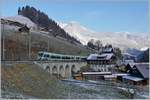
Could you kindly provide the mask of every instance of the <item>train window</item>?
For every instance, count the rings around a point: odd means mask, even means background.
[[[44,56],[45,57],[47,57],[46,53]]]
[[[57,58],[55,56],[51,56],[51,58]]]
[[[65,57],[62,57],[62,59],[65,59]]]
[[[66,56],[66,59],[70,59],[71,58]]]
[[[60,59],[60,56],[55,57],[58,59]]]
[[[46,56],[49,57],[49,55]]]
[[[37,54],[41,57],[43,56],[43,53],[41,53]]]

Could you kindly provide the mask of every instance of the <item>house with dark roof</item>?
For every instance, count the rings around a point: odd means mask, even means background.
[[[131,73],[132,76],[135,76],[140,77],[144,79],[149,79],[149,64],[147,63],[148,64],[144,63],[146,64],[135,64],[132,69],[130,73]]]
[[[25,32],[29,33],[30,30],[31,29],[26,26],[28,25],[25,25],[18,29],[19,32]]]
[[[147,63],[143,64],[139,63],[137,64],[136,62],[135,66],[134,64],[132,68],[132,66],[128,64],[127,67],[128,70],[127,71],[130,75],[123,77],[123,78],[125,82],[129,82],[131,85],[131,83],[134,84],[148,84],[149,82],[149,64]]]
[[[99,71],[104,72],[110,71],[111,67],[115,66],[114,65],[114,62],[115,56],[113,52],[113,51],[112,47],[111,49],[106,48],[108,49],[104,49],[102,53],[98,54],[90,54],[87,59],[87,64],[91,66],[90,67],[95,71]]]

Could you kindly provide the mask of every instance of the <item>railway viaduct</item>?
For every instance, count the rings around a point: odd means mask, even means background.
[[[79,71],[82,66],[86,66],[88,64],[84,61],[38,61],[34,63],[36,64],[40,67],[47,71],[48,72],[52,75],[56,75],[57,77],[66,78],[72,78],[73,73],[75,73]]]

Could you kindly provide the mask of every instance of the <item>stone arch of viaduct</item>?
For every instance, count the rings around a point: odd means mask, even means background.
[[[79,71],[81,67],[86,65],[88,63],[84,62],[41,62],[37,63],[38,65],[48,72],[53,75],[58,75],[59,77],[66,78],[72,78],[72,75],[78,71]]]

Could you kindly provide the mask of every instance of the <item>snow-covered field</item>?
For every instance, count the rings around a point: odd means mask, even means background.
[[[66,95],[67,93],[71,96],[68,97],[75,99],[83,99],[81,98],[88,99],[130,99],[130,97],[127,97],[129,96],[123,94],[122,91],[125,91],[117,87],[113,87],[105,85],[99,85],[95,84],[92,82],[88,82],[76,81],[78,82],[74,81],[63,81],[64,84],[70,87],[66,90]],[[136,92],[136,96],[135,94],[134,99],[141,99],[143,98],[148,99],[149,94],[148,96],[149,91],[148,93],[148,88],[144,88],[146,89],[141,92]]]

